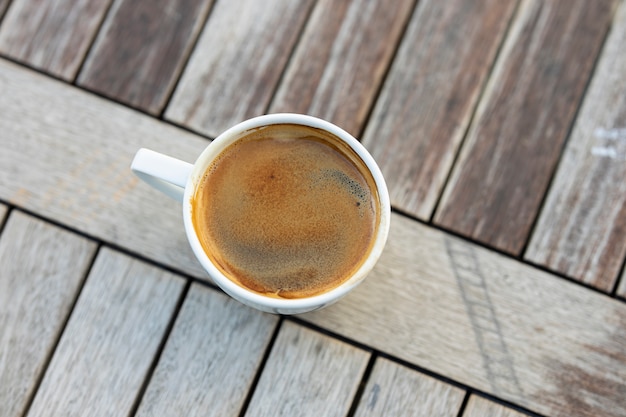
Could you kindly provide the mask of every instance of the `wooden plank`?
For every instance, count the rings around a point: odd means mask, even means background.
[[[471,395],[462,417],[522,417],[526,414],[523,414],[475,395]]]
[[[349,409],[368,361],[368,353],[337,340],[320,334],[286,321],[282,326],[245,415],[250,416],[335,416],[345,416]],[[275,385],[280,381],[280,389]]]
[[[626,304],[489,251],[480,249],[401,216],[393,215],[386,251],[368,280],[338,304],[303,317],[319,326],[419,366],[546,415],[590,416],[594,415],[619,416],[626,407],[626,398],[619,390],[626,385],[626,359],[623,352],[626,324]],[[3,93],[0,97],[0,127],[0,199],[24,207],[173,268],[204,276],[194,260],[181,229],[180,207],[142,185],[125,171],[135,149],[140,143],[191,161],[204,142],[191,135],[14,65],[0,61],[0,81]],[[574,401],[573,392],[583,393],[590,400],[589,407]],[[473,267],[475,272],[462,270],[463,265]],[[84,155],[82,163],[77,162],[74,155]],[[119,176],[111,180],[111,172]]]
[[[2,225],[6,215],[8,212],[8,208],[6,205],[2,204],[0,204],[0,225]]]
[[[527,240],[571,124],[611,21],[615,1],[605,0],[591,2],[584,0],[523,0],[487,86],[457,163],[454,168],[435,217],[435,222],[439,225],[514,255],[519,255]]]
[[[5,61],[0,61],[0,122],[0,196],[5,200],[66,224],[106,241],[134,249],[138,253],[165,263],[183,266],[182,270],[200,277],[206,276],[189,247],[183,226],[180,205],[144,184],[129,171],[130,164],[137,149],[147,147],[192,162],[209,142],[188,133],[45,77],[20,68]],[[178,248],[175,252],[163,242],[171,243]]]
[[[289,0],[273,0],[261,2],[254,0],[237,0],[235,1],[217,2],[165,114],[166,118],[213,137],[240,121],[265,113],[293,46],[313,4],[312,0],[294,2]]]
[[[394,416],[398,417],[411,416],[456,417],[461,406],[464,396],[464,391],[429,377],[385,359],[377,358],[370,376],[355,414],[356,417]]]
[[[75,299],[96,249],[93,242],[28,216],[18,211],[13,211],[0,237],[0,330],[0,412],[0,417],[22,416],[50,356]],[[7,208],[2,206],[0,212]],[[1,219],[5,213],[0,213]]]
[[[626,304],[448,235],[398,215],[393,215],[389,240],[384,253],[371,275],[357,289],[335,305],[303,316],[308,321],[354,340],[544,415],[567,416],[622,416],[626,406],[623,388],[626,384]]]
[[[369,121],[362,141],[377,161],[386,179],[393,206],[426,221],[430,219],[468,125],[482,87],[518,1],[504,1],[490,0],[477,2],[424,0],[419,2]]]
[[[626,5],[622,2],[593,79],[561,161],[529,245],[525,258],[608,292],[612,290],[621,269],[623,259],[626,255],[626,240],[623,235],[626,227],[626,124],[626,57],[623,52],[626,41]]]
[[[31,0],[14,0],[7,12],[0,27],[0,53],[66,80],[70,81],[74,79],[103,18],[112,0],[59,0],[53,1]]]
[[[78,78],[78,84],[155,115],[160,114],[175,85],[193,45],[204,23],[213,0],[164,0],[145,2],[138,2],[131,0],[119,0],[114,3],[82,71]]]
[[[210,414],[215,416],[238,415],[277,323],[277,317],[256,312],[214,290],[193,283],[187,296],[137,413],[138,416],[197,416]]]
[[[414,4],[413,0],[396,1],[392,8],[385,0],[354,0],[338,2],[331,0],[321,0],[316,6],[297,48],[270,108],[270,112],[289,112],[309,114],[331,121],[354,135],[359,135],[366,119]]]
[[[29,416],[72,415],[108,416],[113,413],[117,415],[128,415],[170,321],[183,288],[184,281],[170,273],[142,263],[106,248],[101,250],[76,305],[29,411]]]

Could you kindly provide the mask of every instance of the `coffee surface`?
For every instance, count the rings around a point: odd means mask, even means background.
[[[373,191],[373,180],[363,174],[368,172],[357,155],[328,134],[315,129],[292,125],[276,125],[249,132],[245,138],[226,148],[207,170],[197,190],[193,206],[193,222],[204,250],[225,275],[238,284],[261,294],[282,298],[299,298],[319,294],[334,288],[349,278],[365,260],[371,248],[377,221],[377,195]]]

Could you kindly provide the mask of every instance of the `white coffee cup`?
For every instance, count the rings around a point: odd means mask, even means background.
[[[212,279],[226,293],[245,304],[263,311],[279,314],[298,314],[322,308],[335,302],[361,283],[374,266],[381,254],[387,239],[390,222],[390,204],[388,192],[382,173],[371,155],[357,140],[344,130],[326,121],[310,116],[294,114],[272,114],[254,118],[240,123],[221,134],[207,146],[193,165],[147,149],[138,149],[131,166],[132,171],[140,178],[155,188],[182,203],[185,231],[194,254]],[[215,266],[203,249],[192,222],[192,204],[197,186],[206,170],[225,148],[241,138],[242,134],[252,129],[275,124],[291,124],[302,125],[324,130],[330,133],[346,143],[361,159],[370,172],[377,188],[380,214],[373,245],[368,256],[359,269],[347,281],[324,293],[304,298],[284,299],[266,296],[247,289],[235,283]]]

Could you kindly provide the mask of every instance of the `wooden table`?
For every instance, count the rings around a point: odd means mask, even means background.
[[[0,0],[0,416],[149,416],[213,415],[222,416],[626,416],[626,3],[622,0],[347,0],[81,0]],[[274,316],[250,310],[216,290],[193,257],[183,232],[180,207],[139,181],[128,168],[135,151],[144,146],[190,161],[222,130],[253,115],[284,111],[312,114],[334,122],[359,137],[379,163],[388,181],[393,207],[391,232],[384,255],[367,281],[341,302],[324,310],[295,317]]]

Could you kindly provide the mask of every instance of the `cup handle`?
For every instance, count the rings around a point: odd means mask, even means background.
[[[192,164],[174,158],[145,148],[142,148],[137,151],[131,165],[131,169],[137,176],[148,184],[172,198],[182,203],[186,184],[193,167]]]

